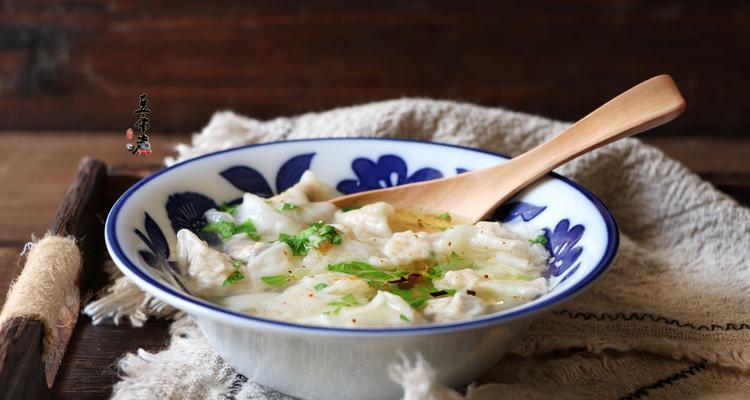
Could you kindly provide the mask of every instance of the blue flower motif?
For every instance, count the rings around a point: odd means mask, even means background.
[[[234,186],[243,191],[255,194],[261,197],[270,197],[275,194],[262,174],[253,168],[243,165],[239,165],[225,169],[219,174]],[[305,171],[309,169],[313,157],[316,153],[308,153],[295,156],[286,161],[279,169],[276,176],[276,193],[281,193],[298,182]]]
[[[572,267],[571,274],[576,270],[581,263],[575,264],[584,249],[580,246],[576,246],[580,240],[585,230],[584,226],[580,225],[575,225],[571,227],[569,219],[562,219],[555,227],[553,231],[548,228],[543,229],[548,240],[546,246],[547,250],[552,256],[548,263],[548,268],[545,272],[545,277],[555,276],[559,276]]]
[[[202,194],[194,192],[182,192],[172,194],[168,197],[165,208],[173,230],[176,234],[180,229],[187,229],[197,234],[208,223],[203,213],[212,208],[216,208],[217,204],[210,198]]]
[[[443,176],[441,172],[432,168],[423,168],[418,170],[411,175],[407,175],[407,167],[405,162],[402,158],[395,155],[384,155],[378,158],[377,162],[364,158],[357,158],[352,163],[352,168],[358,179],[350,179],[341,181],[336,188],[341,192],[347,194],[363,191],[390,187],[410,183],[442,178]]]
[[[569,219],[563,219],[555,226],[554,231],[544,227],[544,235],[547,240],[546,248],[551,257],[548,263],[548,267],[544,274],[545,277],[558,276],[568,271],[568,273],[559,283],[569,278],[577,269],[581,265],[576,263],[584,248],[576,245],[580,240],[585,230],[585,226],[577,225],[570,227]],[[527,222],[535,218],[545,210],[547,206],[538,206],[525,202],[518,201],[504,204],[495,212],[493,219],[503,222],[509,222],[518,217]]]
[[[565,276],[558,281],[557,285],[558,285],[564,282],[569,278],[577,271],[580,266],[580,263],[579,263],[575,265],[575,267],[570,268]]]
[[[276,185],[277,193],[281,193],[298,182],[305,171],[309,169],[313,157],[316,153],[311,153],[307,154],[304,154],[293,157],[285,162],[278,171],[276,178]]]
[[[135,233],[148,248],[150,250],[139,250],[138,253],[147,265],[152,268],[157,275],[183,290],[187,293],[189,293],[183,282],[179,278],[179,274],[176,263],[168,260],[170,255],[169,245],[161,229],[158,225],[148,213],[144,212],[145,216],[144,226],[146,231],[145,235],[140,229],[134,229]]]
[[[524,202],[518,201],[501,205],[495,213],[494,212],[493,218],[502,222],[508,222],[520,216],[526,222],[530,221],[546,209],[546,206],[537,206]]]
[[[139,253],[146,263],[150,266],[156,268],[165,262],[169,258],[170,252],[167,241],[162,231],[153,219],[148,213],[144,213],[145,217],[144,226],[146,231],[146,235],[139,229],[134,229],[135,234],[143,241],[150,250],[151,251],[140,250]]]
[[[256,170],[250,167],[244,166],[233,166],[220,172],[220,175],[223,177],[233,185],[244,192],[253,193],[261,197],[269,197],[273,196],[273,191],[263,176]]]

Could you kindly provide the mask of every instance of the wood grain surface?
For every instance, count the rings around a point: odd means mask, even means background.
[[[81,294],[86,294],[92,281],[92,271],[96,271],[101,263],[104,251],[103,231],[101,221],[103,212],[110,207],[104,203],[107,177],[107,165],[91,158],[84,158],[80,163],[76,176],[64,196],[49,229],[50,234],[64,237],[71,236],[75,238],[82,255],[82,268],[71,288],[67,288],[68,294],[58,310],[58,318],[50,322],[56,330],[56,340],[49,345],[44,363],[41,356],[41,346],[43,331],[40,319],[27,315],[17,316],[0,327],[0,388],[7,389],[0,392],[0,399],[36,399],[49,397],[49,388],[52,387],[78,319],[82,299]],[[15,298],[16,302],[23,299]]]
[[[156,168],[175,142],[187,140],[186,136],[154,136],[153,141],[155,155],[147,159],[132,157],[124,150],[124,137],[121,133],[51,132],[7,132],[0,136],[0,149],[13,149],[0,163],[0,234],[0,303],[4,299],[8,284],[19,273],[19,254],[33,232],[39,237],[46,231],[82,156],[91,155],[108,162],[122,165],[124,170],[140,170]],[[153,352],[167,344],[167,323],[163,321],[149,321],[144,328],[134,329],[127,326],[92,326],[88,317],[80,317],[72,336],[52,391],[55,398],[68,399],[100,399],[109,397],[112,385],[117,379],[116,361],[126,352],[133,352],[141,348]],[[750,203],[750,140],[729,139],[679,138],[659,138],[646,141],[658,147],[745,204]],[[106,273],[98,270],[91,285],[95,291],[106,283]],[[124,178],[113,180],[120,191],[133,182]]]
[[[622,0],[609,2],[586,0],[521,2],[428,0],[405,1],[287,0],[228,1],[10,0],[0,4],[0,129],[123,131],[134,123],[133,111],[139,94],[148,91],[154,113],[153,129],[158,132],[190,133],[201,127],[214,110],[230,108],[262,119],[403,96],[420,96],[468,101],[537,113],[565,120],[575,120],[624,89],[651,76],[666,72],[673,75],[688,101],[688,113],[655,135],[673,134],[742,136],[750,130],[750,102],[746,101],[750,63],[750,3],[743,1]]]

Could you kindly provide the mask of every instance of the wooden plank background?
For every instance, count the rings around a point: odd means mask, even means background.
[[[187,133],[201,128],[215,109],[230,108],[242,113],[265,118],[401,96],[421,96],[461,100],[511,108],[568,120],[575,120],[621,90],[657,73],[672,73],[688,100],[688,111],[676,122],[656,131],[656,135],[740,136],[748,133],[750,104],[746,99],[750,69],[750,1],[615,0],[525,1],[424,1],[266,0],[244,1],[7,0],[0,7],[0,129],[120,131],[133,124],[132,111],[139,93],[149,91],[155,114],[153,131]]]

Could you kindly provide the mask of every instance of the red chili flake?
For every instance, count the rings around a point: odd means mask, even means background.
[[[314,295],[313,293],[309,293],[308,296],[309,297],[311,298],[315,296]]]
[[[468,290],[466,291],[468,295],[476,296],[476,291],[472,290]]]
[[[356,318],[352,318],[352,322],[355,323],[356,323]]]
[[[485,274],[482,276],[486,279],[487,279],[490,277],[486,274]]]

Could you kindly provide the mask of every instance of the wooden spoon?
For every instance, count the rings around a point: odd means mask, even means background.
[[[555,137],[529,151],[506,162],[490,167],[446,178],[357,193],[336,198],[332,200],[338,207],[367,204],[383,200],[397,207],[436,213],[447,212],[462,222],[469,223],[478,221],[490,215],[499,205],[524,188],[557,167],[578,156],[619,139],[645,131],[673,120],[685,109],[685,102],[671,77],[667,75],[660,75],[639,84],[606,103]]]

